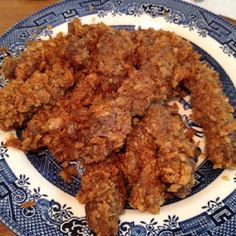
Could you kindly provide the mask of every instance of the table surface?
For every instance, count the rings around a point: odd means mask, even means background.
[[[59,1],[53,0],[0,0],[1,17],[0,18],[0,34],[1,34],[9,28],[20,20],[33,13],[43,8]]]
[[[53,0],[0,0],[1,7],[1,11],[0,26],[0,34],[4,33],[7,29],[25,17],[43,8],[59,1]],[[0,236],[14,236],[15,234],[10,231],[7,227],[0,223]],[[228,19],[232,22],[236,24],[236,20]]]

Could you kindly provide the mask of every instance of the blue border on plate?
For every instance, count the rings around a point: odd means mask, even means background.
[[[60,204],[53,199],[46,199],[47,195],[43,194],[40,187],[30,190],[30,179],[24,174],[16,177],[7,164],[5,158],[8,158],[8,149],[1,143],[0,150],[1,148],[0,167],[1,171],[0,180],[0,220],[20,236],[41,235],[48,235],[52,236],[67,235],[85,235],[92,236],[95,234],[89,230],[87,223],[84,217],[77,217],[72,214],[70,206]],[[181,220],[180,216],[170,215],[161,224],[153,218],[148,222],[140,221],[139,223],[131,221],[127,222],[121,222],[118,231],[118,236],[167,236],[194,236],[198,235],[205,236],[234,236],[236,231],[236,189],[223,200],[218,197],[202,204],[203,213],[186,220]],[[34,201],[34,205],[27,207],[21,207],[30,201]],[[236,182],[236,175],[233,181]]]
[[[47,25],[55,26],[70,20],[77,15],[81,17],[86,15],[97,14],[101,17],[108,13],[115,15],[123,13],[138,16],[144,14],[148,14],[153,17],[163,17],[169,22],[182,25],[190,30],[196,30],[202,38],[208,36],[213,38],[221,44],[220,49],[229,56],[236,57],[236,27],[221,17],[217,16],[210,12],[201,8],[181,1],[173,0],[140,1],[120,0],[112,1],[106,0],[84,1],[71,0],[58,3],[39,11],[18,23],[5,33],[0,40],[0,46],[9,47],[9,54],[18,54],[24,47],[26,40],[34,35],[42,32]],[[142,222],[136,224],[133,222],[123,222],[119,229],[119,235],[125,235],[128,229],[129,235],[205,235],[224,235],[231,236],[235,235],[236,229],[236,194],[234,190],[227,198],[221,200],[220,198],[209,200],[203,208],[203,213],[185,221],[181,221],[178,216],[169,216],[164,225],[159,225],[154,219],[150,223]],[[0,199],[5,201],[11,199],[6,197],[15,193],[8,186],[19,186],[16,184],[22,177],[16,178],[6,163],[4,168],[9,170],[3,174],[1,173],[0,177],[4,179],[0,183]],[[9,208],[1,209],[0,219],[10,228],[20,235],[30,235],[45,231],[33,229],[29,232],[30,225],[25,225],[29,229],[24,229],[11,218],[9,218]],[[66,229],[70,228],[70,223],[76,222],[72,216],[67,221],[67,226],[60,228],[56,235],[66,234]],[[47,212],[54,203],[52,198],[51,205],[45,202],[40,206]],[[227,85],[230,90],[229,94],[235,94],[235,89],[231,85]],[[32,211],[27,211],[23,214],[32,214],[33,209],[27,209]],[[56,224],[45,221],[53,228]],[[2,148],[4,159],[6,154],[4,147]],[[23,187],[20,192],[19,196],[24,195]],[[79,223],[77,218],[79,226],[84,224],[82,219]],[[61,209],[56,203],[56,209]],[[2,59],[5,55],[0,55]],[[21,198],[18,197],[16,203]],[[28,196],[34,195],[28,193]],[[8,181],[8,185],[4,182]],[[50,235],[55,235],[51,232]],[[129,228],[125,225],[129,225]]]
[[[235,57],[236,55],[236,26],[225,20],[224,18],[199,7],[188,3],[177,0],[165,0],[145,1],[123,0],[116,0],[111,1],[107,0],[87,0],[83,1],[79,0],[67,0],[55,4],[48,7],[35,13],[16,24],[2,35],[0,39],[0,45],[7,47],[12,46],[18,39],[24,43],[27,38],[19,38],[20,33],[45,26],[49,25],[56,26],[70,20],[76,16],[82,17],[86,15],[96,14],[101,11],[110,12],[114,15],[121,13],[136,14],[137,16],[140,12],[140,7],[142,4],[146,4],[150,6],[145,12],[146,14],[150,14],[154,17],[161,16],[159,14],[161,9],[155,8],[155,5],[162,6],[168,9],[174,9],[170,19],[173,23],[182,24],[197,28],[201,30],[206,30],[210,36],[224,46],[225,52],[227,52],[226,48],[232,52]],[[183,12],[184,12],[184,16],[181,20],[177,18],[182,16],[177,14]],[[129,7],[132,11],[126,8]]]

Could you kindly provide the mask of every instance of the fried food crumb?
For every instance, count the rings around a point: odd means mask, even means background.
[[[27,201],[21,204],[20,206],[21,208],[25,208],[34,207],[36,204],[35,200],[30,200],[28,201]]]
[[[226,175],[225,175],[221,177],[223,179],[221,180],[228,181],[230,180],[228,176]]]

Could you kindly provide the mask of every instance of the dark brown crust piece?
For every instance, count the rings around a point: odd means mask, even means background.
[[[137,124],[127,138],[126,147],[126,151],[121,160],[121,167],[128,181],[131,192],[129,201],[132,207],[139,209],[141,211],[148,211],[152,213],[157,213],[160,207],[168,196],[168,192],[172,193],[180,197],[184,197],[190,193],[191,188],[194,184],[194,178],[195,164],[191,157],[193,157],[194,149],[194,145],[185,135],[182,122],[178,115],[172,115],[170,111],[165,107],[161,105],[152,105],[143,120]]]
[[[215,168],[236,168],[236,121],[233,117],[233,107],[229,103],[228,98],[223,94],[222,87],[219,79],[219,75],[205,64],[200,64],[199,61],[193,69],[192,75],[184,82],[186,86],[191,92],[191,100],[193,108],[193,118],[203,127],[206,138],[206,152],[209,160],[213,162]]]
[[[16,128],[22,126],[23,123],[31,118],[34,113],[45,105],[49,104],[54,105],[57,99],[65,95],[66,90],[71,87],[74,83],[74,77],[71,69],[68,65],[54,64],[50,70],[43,73],[39,72],[35,72],[25,83],[23,80],[14,80],[9,83],[4,89],[0,90],[1,101],[0,106],[0,128],[4,130],[8,130],[12,128]]]
[[[125,179],[121,171],[116,166],[116,161],[112,160],[113,161],[109,161],[91,165],[87,166],[85,172],[82,177],[81,187],[80,191],[77,195],[77,199],[82,203],[85,203],[86,218],[88,222],[89,227],[94,231],[100,236],[116,235],[118,228],[118,224],[119,216],[123,210],[127,195]]]

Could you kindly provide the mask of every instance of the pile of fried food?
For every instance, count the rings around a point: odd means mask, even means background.
[[[25,151],[34,150],[47,146],[63,169],[62,176],[69,181],[69,174],[76,174],[74,167],[70,165],[70,161],[80,161],[85,168],[77,198],[81,203],[85,203],[86,215],[90,228],[100,236],[117,235],[119,216],[122,212],[126,201],[135,209],[152,213],[158,213],[160,206],[169,198],[173,196],[184,198],[189,194],[194,184],[194,175],[196,164],[193,159],[196,146],[192,139],[193,135],[188,131],[180,117],[175,106],[169,106],[167,102],[190,91],[193,109],[193,117],[205,130],[207,156],[213,163],[215,168],[236,168],[236,121],[232,116],[233,109],[223,92],[217,73],[199,60],[200,55],[193,51],[192,44],[173,33],[161,30],[141,29],[131,32],[116,30],[103,24],[82,25],[76,18],[68,25],[68,34],[59,33],[56,37],[35,42],[29,42],[26,50],[16,57],[6,58],[0,72],[10,81],[6,87],[0,90],[0,126],[1,130],[24,127],[22,141],[12,138],[7,143]]]

